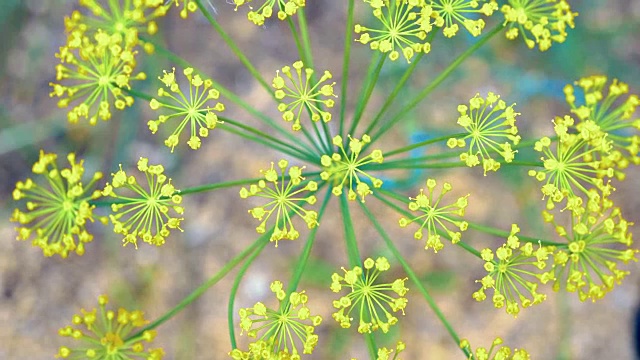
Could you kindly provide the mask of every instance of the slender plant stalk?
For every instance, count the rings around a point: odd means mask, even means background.
[[[379,53],[376,56],[372,57],[372,61],[369,68],[366,79],[361,89],[359,98],[348,134],[353,134],[357,127],[375,87],[377,82],[383,65],[387,57],[385,54]]]
[[[354,0],[348,0],[348,8],[344,43],[343,60],[340,101],[339,134],[343,134],[345,121],[347,100],[348,92],[349,74],[351,50],[351,44],[353,43],[351,30],[354,26]]]

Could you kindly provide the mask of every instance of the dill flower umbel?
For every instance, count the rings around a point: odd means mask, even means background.
[[[288,171],[288,183],[285,171],[289,165],[287,160],[280,160],[277,165],[280,170],[280,177],[274,167],[273,161],[269,170],[260,172],[265,176],[258,183],[240,190],[240,197],[244,199],[250,197],[260,197],[271,200],[266,204],[254,208],[248,211],[253,217],[261,221],[260,225],[255,229],[259,233],[264,233],[266,229],[266,222],[274,215],[275,228],[269,241],[275,241],[277,246],[278,240],[294,240],[299,237],[299,233],[294,227],[291,218],[291,214],[297,215],[304,220],[309,229],[316,227],[318,215],[314,210],[305,210],[301,205],[306,204],[313,204],[317,201],[315,195],[299,196],[304,191],[315,192],[317,189],[317,183],[313,181],[308,181],[301,187],[301,183],[306,179],[302,176],[302,170],[306,167],[291,166]],[[273,186],[268,186],[270,182]]]
[[[469,350],[471,354],[468,359],[483,360],[529,360],[530,356],[526,350],[522,349],[515,349],[512,351],[508,346],[499,346],[503,344],[503,340],[498,337],[493,341],[491,346],[488,350],[483,347],[477,347],[475,353],[472,352],[470,344],[467,339],[462,339],[460,342],[460,348]],[[493,350],[497,350],[495,354]]]
[[[409,289],[405,287],[404,283],[408,278],[397,279],[392,283],[380,284],[376,282],[381,273],[390,269],[390,265],[386,257],[378,257],[375,261],[371,258],[367,258],[364,262],[364,271],[359,265],[350,270],[343,269],[344,277],[335,272],[332,277],[331,291],[338,293],[344,288],[351,290],[348,294],[333,302],[333,306],[338,310],[331,316],[344,328],[350,328],[353,318],[350,316],[355,309],[359,316],[358,333],[369,333],[379,329],[385,333],[389,331],[390,326],[396,324],[398,320],[391,312],[402,311],[403,315],[407,302],[405,295]],[[392,297],[392,293],[397,294],[397,298]]]
[[[330,97],[337,97],[334,93],[333,87],[336,83],[330,83],[322,84],[333,77],[329,71],[325,71],[321,77],[314,85],[311,81],[315,70],[309,68],[305,68],[303,61],[296,61],[292,64],[296,75],[293,74],[290,66],[284,66],[281,71],[289,81],[285,81],[285,78],[281,77],[279,70],[273,80],[272,85],[276,90],[274,95],[280,102],[278,106],[278,110],[283,113],[282,118],[288,122],[293,122],[292,126],[292,130],[297,131],[301,130],[300,120],[302,111],[306,108],[309,111],[312,121],[316,122],[321,119],[325,123],[331,121],[331,113],[323,110],[322,106],[329,108],[333,108],[335,101]]]
[[[160,165],[149,165],[148,159],[141,157],[137,164],[138,170],[145,174],[148,190],[139,184],[135,176],[126,174],[121,165],[119,171],[112,175],[112,182],[106,184],[102,194],[117,199],[111,206],[112,213],[109,217],[114,226],[114,232],[123,235],[123,246],[131,242],[137,249],[137,240],[140,239],[147,243],[158,246],[163,245],[172,228],[182,230],[179,226],[183,218],[170,213],[170,209],[179,216],[184,213],[183,207],[179,205],[182,201],[182,197],[164,173],[164,167]],[[123,195],[124,188],[134,195]]]
[[[394,349],[390,349],[386,347],[380,347],[377,353],[376,360],[402,360],[397,356],[406,349],[406,344],[401,341],[396,342],[395,354]],[[354,357],[350,360],[356,360]]]
[[[102,173],[96,172],[87,184],[83,186],[82,179],[85,171],[83,159],[77,162],[74,152],[66,156],[71,167],[59,169],[57,163],[57,155],[48,153],[41,150],[39,160],[32,166],[33,173],[42,177],[47,180],[39,181],[28,178],[24,181],[18,181],[13,192],[14,201],[26,200],[26,210],[14,209],[10,220],[21,224],[16,229],[18,233],[17,240],[28,240],[33,237],[32,244],[41,248],[45,256],[59,255],[65,259],[70,251],[74,251],[79,255],[83,255],[85,250],[85,243],[92,241],[93,237],[86,229],[87,221],[93,222],[93,209],[96,207],[89,202],[100,197],[100,192],[93,189],[97,180],[102,179]]]
[[[144,50],[148,53],[152,53],[154,49],[152,44],[143,42],[139,38],[139,34],[154,35],[159,30],[155,19],[165,15],[169,7],[164,0],[126,1],[109,1],[108,7],[95,0],[81,0],[78,4],[89,10],[93,16],[76,11],[72,12],[71,16],[65,18],[65,28],[69,36],[69,46],[73,47],[75,42],[83,36],[93,37],[97,31],[101,30],[109,34],[119,34],[124,40],[124,47],[132,48],[142,42]]]
[[[480,35],[485,26],[485,21],[482,19],[474,19],[473,16],[481,15],[490,16],[499,8],[495,0],[435,0],[431,5],[438,15],[435,26],[444,27],[443,34],[447,37],[452,37],[456,35],[459,29],[458,22],[465,27],[472,35],[476,37]]]
[[[198,8],[197,3],[193,0],[170,0],[167,2],[175,2],[175,7],[180,7],[180,3],[182,3],[182,8],[180,12],[180,17],[184,19],[188,17],[189,13],[194,13]]]
[[[637,249],[632,249],[632,235],[629,228],[634,224],[623,218],[620,209],[609,203],[604,205],[600,202],[590,201],[584,211],[576,211],[571,213],[571,224],[568,228],[557,224],[553,215],[547,212],[543,213],[545,221],[554,224],[557,234],[568,242],[566,247],[559,247],[553,254],[554,262],[553,269],[547,277],[555,279],[553,287],[557,292],[562,287],[571,292],[576,292],[582,301],[589,299],[595,301],[602,298],[627,276],[630,272],[618,269],[618,264],[636,260]]]
[[[256,25],[260,26],[264,25],[265,20],[269,18],[273,15],[274,9],[277,5],[277,16],[279,20],[283,20],[294,15],[298,9],[306,5],[306,0],[264,0],[263,4],[254,11],[251,6],[247,16],[249,20]],[[233,0],[233,2],[236,6],[235,11],[241,6],[250,3],[254,0]]]
[[[160,348],[151,349],[145,347],[145,343],[151,343],[156,336],[156,330],[146,330],[136,337],[131,337],[141,328],[150,322],[144,318],[144,313],[138,310],[130,311],[120,308],[117,312],[112,310],[105,310],[109,298],[105,295],[98,296],[99,310],[95,309],[89,311],[82,309],[80,314],[74,315],[72,320],[73,326],[67,326],[59,330],[59,335],[70,338],[80,344],[71,347],[61,346],[56,357],[64,359],[84,359],[107,360],[113,359],[128,360],[161,360],[165,352]]]
[[[207,101],[219,99],[220,93],[213,87],[213,81],[209,79],[203,80],[200,75],[194,73],[194,68],[185,68],[183,72],[189,83],[188,97],[181,89],[175,78],[175,68],[170,72],[164,71],[164,75],[158,78],[169,91],[162,88],[158,88],[158,98],[151,99],[150,104],[151,109],[156,110],[163,108],[168,110],[172,113],[168,115],[160,115],[158,119],[148,121],[147,125],[153,134],[157,132],[160,125],[178,118],[180,121],[173,132],[165,141],[165,145],[173,150],[179,143],[180,135],[188,125],[191,134],[187,143],[192,150],[200,149],[201,139],[209,135],[209,131],[214,129],[218,123],[222,123],[214,111],[221,112],[225,109],[224,105],[218,102],[212,106],[207,105]]]
[[[433,19],[437,14],[432,7],[422,0],[418,1],[412,0],[363,0],[373,8],[373,14],[381,23],[382,27],[366,27],[360,24],[355,24],[355,32],[361,36],[355,40],[369,46],[373,50],[389,55],[389,60],[396,61],[401,53],[409,63],[416,53],[430,53],[431,44],[425,40],[427,35],[433,28]]]
[[[245,352],[238,349],[233,350],[228,354],[235,360],[253,359],[300,359],[300,346],[303,354],[311,354],[318,342],[318,335],[314,333],[316,327],[321,324],[322,318],[317,315],[312,315],[310,310],[307,306],[308,297],[305,291],[292,292],[288,297],[281,281],[273,281],[269,287],[275,295],[279,303],[277,310],[269,308],[261,302],[256,303],[253,307],[239,309],[240,326],[247,336],[258,339],[249,346],[249,351]]]
[[[460,147],[466,147],[469,140],[469,151],[460,155],[460,159],[470,167],[480,164],[481,158],[485,176],[488,171],[497,171],[500,167],[500,163],[491,157],[491,153],[496,153],[502,156],[505,162],[512,162],[517,151],[512,149],[511,145],[517,145],[520,140],[517,127],[515,126],[516,116],[521,114],[514,111],[515,103],[509,106],[495,94],[490,91],[485,99],[477,94],[470,100],[469,106],[462,104],[458,106],[459,116],[457,123],[467,131],[468,135],[461,138],[452,138],[447,141],[447,145],[451,148]]]
[[[560,43],[564,42],[567,36],[566,31],[567,27],[574,28],[574,19],[579,13],[572,12],[567,0],[508,0],[508,4],[502,5],[501,10],[504,15],[507,28],[506,37],[511,40],[521,36],[529,48],[534,48],[537,43],[540,51],[546,51],[551,47],[553,42]]]
[[[584,128],[590,128],[594,125],[607,134],[607,140],[611,141],[612,148],[609,156],[597,156],[602,162],[602,166],[614,167],[618,170],[624,170],[630,163],[640,165],[640,137],[637,132],[640,128],[640,118],[634,117],[634,113],[640,104],[640,100],[637,94],[632,94],[622,98],[630,92],[627,84],[614,79],[607,85],[607,76],[589,76],[576,81],[576,86],[582,89],[584,95],[576,101],[575,89],[573,85],[569,84],[565,86],[564,90],[566,101],[571,107],[571,112],[579,118],[580,122],[575,126],[579,129]],[[621,171],[616,171],[616,176],[621,180],[625,178],[625,173]]]
[[[82,37],[81,46],[74,48],[67,46],[62,46],[56,56],[62,62],[56,66],[56,80],[61,83],[49,83],[52,88],[51,97],[55,96],[61,98],[58,102],[59,108],[66,108],[73,103],[78,103],[68,113],[68,121],[75,124],[82,118],[88,119],[91,125],[95,125],[98,120],[109,120],[112,115],[112,106],[120,110],[132,105],[134,101],[133,97],[125,95],[123,89],[130,89],[129,81],[145,79],[145,73],[132,74],[136,64],[135,59],[136,52],[125,46],[122,36],[118,34],[109,35],[99,30],[95,35],[92,40],[87,37]]]
[[[487,297],[484,290],[493,289],[494,294],[492,300],[496,308],[506,308],[507,313],[517,317],[521,306],[525,308],[540,303],[546,299],[546,295],[537,292],[538,284],[546,281],[542,271],[546,268],[548,259],[553,249],[541,246],[535,249],[532,243],[528,242],[521,244],[516,234],[521,230],[514,223],[506,243],[494,251],[486,247],[481,252],[481,257],[485,262],[484,267],[488,274],[480,280],[475,281],[481,283],[481,288],[473,293],[473,298],[478,301],[484,301]]]
[[[370,154],[360,159],[358,159],[364,145],[371,141],[370,137],[366,134],[362,136],[362,140],[349,136],[349,155],[344,148],[342,137],[338,135],[333,138],[333,144],[340,149],[340,153],[334,153],[332,156],[326,155],[321,156],[321,164],[325,169],[320,175],[322,180],[333,182],[332,192],[336,197],[342,194],[344,186],[348,186],[348,200],[355,200],[359,195],[363,203],[366,196],[373,193],[369,185],[359,178],[364,177],[370,181],[374,188],[380,188],[382,185],[382,180],[376,178],[364,172],[360,167],[370,163],[383,163],[383,158],[382,151],[378,149],[373,150]]]
[[[414,234],[414,238],[418,240],[422,239],[425,226],[427,231],[427,239],[425,245],[425,249],[432,248],[436,253],[444,247],[439,235],[438,224],[454,244],[460,240],[461,236],[461,231],[464,231],[468,228],[468,223],[454,218],[463,216],[468,203],[468,195],[458,198],[456,202],[449,205],[441,205],[440,203],[445,194],[452,190],[451,183],[444,183],[440,195],[434,199],[434,190],[437,184],[434,179],[428,179],[426,183],[428,194],[424,194],[424,190],[420,188],[420,193],[414,198],[410,198],[409,207],[411,211],[425,213],[410,219],[402,217],[399,221],[399,226],[405,227],[414,222],[421,223],[419,228]],[[448,223],[458,228],[460,231],[452,231],[444,224]]]

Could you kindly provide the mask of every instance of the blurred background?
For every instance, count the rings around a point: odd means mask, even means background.
[[[17,180],[27,178],[41,148],[61,155],[72,151],[83,157],[88,171],[114,172],[119,164],[131,169],[140,156],[149,157],[152,163],[162,163],[177,188],[255,176],[281,156],[226,132],[214,131],[196,153],[181,144],[172,155],[163,144],[164,137],[151,135],[145,123],[155,117],[144,100],[94,127],[67,124],[66,115],[49,96],[49,82],[55,80],[56,51],[66,40],[63,18],[79,7],[71,0],[2,0],[0,15],[0,220],[0,297],[0,359],[51,359],[59,346],[71,344],[56,334],[80,309],[97,307],[97,295],[109,294],[112,306],[143,310],[151,320],[159,317],[256,239],[254,220],[246,213],[250,202],[238,201],[238,187],[185,198],[186,217],[183,233],[173,234],[163,247],[121,247],[120,237],[98,226],[84,256],[43,258],[40,249],[15,241],[14,224],[7,222],[13,208],[11,193]],[[495,91],[522,113],[517,124],[525,140],[552,133],[551,118],[569,112],[562,93],[563,86],[585,76],[601,73],[628,83],[633,92],[640,93],[640,2],[635,0],[583,0],[570,2],[580,15],[566,42],[544,53],[528,50],[520,40],[511,42],[498,35],[463,65],[379,144],[383,151],[430,137],[456,132],[457,106],[480,92]],[[581,303],[574,294],[548,293],[548,300],[514,318],[486,302],[477,303],[470,297],[484,271],[479,260],[451,245],[435,255],[397,226],[398,215],[374,200],[367,201],[376,214],[389,222],[383,224],[421,278],[461,337],[469,339],[473,347],[489,346],[496,336],[502,336],[508,346],[527,349],[534,359],[633,359],[633,319],[640,297],[638,263],[625,266],[632,274],[601,301]],[[524,234],[553,237],[552,229],[542,228],[539,186],[521,169],[500,171],[484,178],[479,168],[454,170],[406,173],[384,179],[387,187],[412,197],[428,176],[453,183],[455,195],[471,193],[468,219],[506,229],[516,221]],[[200,13],[182,21],[174,10],[159,22],[161,32],[154,38],[266,114],[281,118],[270,96],[252,79]],[[299,287],[308,291],[311,309],[325,318],[313,359],[366,358],[366,345],[355,332],[342,330],[331,318],[333,294],[328,290],[331,274],[347,264],[339,210],[334,201],[326,211],[308,269]],[[155,346],[164,347],[168,359],[224,359],[230,348],[226,317],[228,297],[234,271],[184,311],[159,328]],[[210,0],[216,18],[268,81],[280,67],[298,59],[288,26],[273,20],[258,28],[246,20],[246,11],[222,0]],[[388,337],[408,343],[402,359],[460,359],[462,355],[416,290],[410,292],[407,314]],[[308,1],[307,11],[317,69],[330,69],[340,87],[346,5],[342,0]],[[287,282],[304,241],[268,245],[242,281],[235,308],[251,306],[257,301],[273,302],[268,286],[275,279]],[[450,41],[438,36],[400,98],[420,90],[475,39],[462,34]],[[613,196],[628,220],[640,223],[640,172],[634,167]],[[134,88],[152,95],[158,90],[157,76],[177,65],[160,55],[139,54],[139,68],[147,73],[147,80],[133,84]],[[374,230],[356,206],[352,207],[362,256],[390,255]],[[387,62],[365,117],[376,111],[408,64],[402,61]],[[355,42],[348,100],[350,113],[371,55],[368,48]],[[497,247],[502,240],[469,231],[462,236],[472,245]],[[248,115],[226,100],[225,116],[260,127]],[[364,3],[357,1],[358,18],[370,20]],[[406,276],[396,265],[388,279]],[[395,340],[379,340],[379,345],[393,346]],[[246,347],[246,336],[238,339]]]

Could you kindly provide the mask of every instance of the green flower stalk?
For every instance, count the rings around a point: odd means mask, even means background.
[[[632,248],[632,235],[629,231],[633,223],[623,218],[620,209],[609,204],[605,205],[596,201],[590,201],[582,212],[571,212],[571,225],[567,227],[557,224],[555,216],[547,212],[543,213],[545,221],[554,224],[557,234],[568,242],[566,247],[559,247],[553,254],[554,262],[553,269],[548,273],[547,277],[554,280],[553,289],[557,291],[563,288],[570,292],[576,292],[581,301],[588,299],[595,301],[601,299],[627,276],[630,272],[618,269],[620,263],[626,264],[631,261],[637,261],[636,254],[638,250]]]
[[[488,171],[497,171],[500,167],[500,163],[491,157],[492,153],[497,153],[508,163],[513,160],[517,151],[512,149],[512,145],[517,145],[521,138],[515,125],[516,117],[519,113],[515,112],[514,108],[515,104],[509,106],[495,94],[490,91],[485,99],[477,94],[470,100],[469,106],[462,104],[458,106],[459,116],[457,123],[464,128],[468,134],[462,138],[452,138],[447,141],[447,145],[451,148],[459,147],[464,148],[469,141],[469,151],[461,154],[460,158],[467,166],[472,167],[480,164],[481,158],[485,176]]]
[[[220,95],[219,91],[212,87],[214,83],[209,79],[203,80],[200,75],[194,73],[193,68],[185,68],[183,72],[189,83],[188,97],[181,89],[175,78],[175,68],[169,73],[165,70],[163,76],[158,78],[168,90],[158,88],[158,98],[151,99],[150,104],[151,109],[156,110],[162,108],[172,112],[168,115],[160,115],[158,119],[148,121],[147,125],[154,135],[158,130],[159,126],[175,119],[179,119],[179,123],[173,132],[165,141],[165,145],[173,150],[178,145],[181,133],[188,127],[191,134],[187,143],[191,149],[196,150],[201,147],[201,138],[208,137],[210,130],[214,129],[218,123],[222,123],[215,112],[224,112],[225,106],[219,102],[212,106],[206,104],[211,100],[217,100]]]
[[[249,21],[250,21],[256,25],[260,26],[264,25],[266,19],[268,19],[272,17],[274,11],[274,7],[278,6],[276,12],[279,20],[283,21],[292,16],[295,15],[298,9],[306,5],[306,0],[264,0],[263,4],[261,5],[254,11],[251,5],[247,16]],[[236,6],[236,12],[239,6],[251,4],[253,0],[233,0],[233,2]]]
[[[596,127],[601,131],[607,134],[606,139],[611,141],[612,148],[610,153],[606,156],[595,154],[603,168],[614,167],[616,171],[616,175],[619,180],[623,180],[625,176],[624,170],[631,164],[640,165],[640,137],[637,132],[640,128],[640,119],[633,116],[640,102],[638,94],[632,94],[622,98],[630,92],[627,84],[614,79],[607,85],[607,76],[589,76],[576,81],[575,85],[583,90],[584,96],[577,100],[574,86],[570,84],[566,85],[564,89],[566,101],[571,107],[571,111],[580,120],[576,128],[582,131]]]
[[[362,170],[361,167],[370,163],[383,163],[383,158],[382,151],[378,149],[374,149],[369,155],[359,159],[360,154],[365,144],[368,144],[371,140],[369,136],[364,134],[362,140],[349,136],[349,154],[345,150],[342,137],[338,135],[333,138],[333,144],[340,149],[340,153],[335,153],[331,156],[322,154],[321,163],[324,169],[320,175],[321,179],[333,184],[332,193],[336,196],[340,196],[345,186],[348,188],[347,198],[352,201],[360,196],[362,202],[365,202],[365,197],[373,193],[370,186],[360,178],[362,177],[368,179],[375,188],[381,188],[383,181],[372,176]]]
[[[274,167],[273,161],[269,170],[261,171],[264,177],[257,184],[253,184],[248,188],[242,188],[239,193],[241,198],[258,197],[269,199],[268,203],[249,210],[250,215],[262,222],[255,230],[262,235],[266,230],[267,222],[274,216],[275,227],[269,241],[275,241],[276,248],[279,240],[294,240],[299,237],[299,233],[294,227],[290,213],[294,214],[303,219],[309,229],[316,228],[318,215],[314,210],[305,210],[301,205],[306,204],[314,205],[317,200],[314,195],[300,197],[302,192],[314,192],[318,189],[316,181],[309,181],[300,186],[305,179],[302,175],[302,171],[305,167],[293,166],[289,168],[287,181],[285,173],[289,163],[285,160],[280,160],[277,165],[280,170],[280,177]]]
[[[438,15],[436,22],[436,26],[443,27],[443,35],[449,38],[455,36],[459,30],[459,24],[465,27],[468,32],[475,37],[480,35],[485,26],[485,20],[469,18],[470,14],[490,16],[499,8],[495,0],[434,0],[431,5],[433,9]]]
[[[238,349],[232,350],[229,354],[234,360],[255,359],[300,359],[300,354],[311,354],[318,343],[318,335],[314,333],[316,327],[321,324],[322,318],[317,315],[312,315],[307,305],[308,297],[304,291],[298,292],[292,292],[288,297],[281,281],[275,281],[269,286],[280,304],[276,310],[267,307],[261,302],[256,303],[253,307],[240,309],[240,326],[247,336],[258,339],[249,346],[249,351],[245,352]]]
[[[378,51],[384,54],[388,54],[390,60],[396,61],[401,53],[408,63],[418,53],[429,53],[431,49],[430,43],[426,41],[426,36],[433,28],[434,17],[438,15],[432,7],[422,0],[364,0],[372,7],[374,16],[383,25],[379,27],[366,27],[360,24],[355,24],[355,33],[361,35],[356,41],[369,46],[371,50]]]
[[[17,239],[23,241],[32,239],[32,244],[41,248],[45,256],[51,256],[57,254],[64,258],[68,256],[69,252],[75,251],[77,255],[83,255],[85,251],[85,243],[92,242],[93,236],[86,229],[87,221],[94,222],[93,209],[96,207],[89,202],[101,197],[100,191],[94,190],[96,182],[103,177],[101,172],[96,172],[87,184],[83,186],[82,179],[85,171],[84,166],[84,160],[77,162],[74,152],[67,155],[70,167],[60,169],[57,164],[57,154],[46,153],[41,150],[39,159],[32,167],[33,173],[45,179],[39,181],[28,178],[24,181],[18,181],[13,192],[13,200],[18,201],[26,201],[26,210],[14,209],[10,220],[21,224],[16,229],[18,234]]]
[[[133,334],[149,322],[140,310],[130,311],[120,308],[117,312],[110,310],[105,310],[109,300],[105,294],[98,297],[99,311],[95,307],[92,311],[81,310],[81,314],[74,315],[72,320],[73,326],[67,326],[59,330],[59,335],[73,339],[78,344],[70,347],[61,346],[56,357],[64,359],[127,360],[161,360],[165,354],[162,348],[145,348],[145,343],[151,343],[156,336],[156,330],[145,330],[139,337],[131,338]]]
[[[438,228],[439,227],[446,233],[454,244],[461,240],[461,232],[468,228],[468,222],[455,219],[464,215],[468,202],[468,195],[458,198],[455,203],[448,205],[441,205],[441,201],[445,194],[452,190],[451,183],[444,183],[440,194],[436,199],[434,196],[434,190],[437,184],[434,179],[428,179],[426,183],[428,194],[424,194],[424,189],[420,189],[420,193],[415,198],[411,198],[408,207],[413,212],[421,212],[422,214],[410,219],[402,217],[399,221],[399,226],[405,227],[414,222],[420,223],[420,227],[414,234],[414,238],[418,240],[422,239],[425,226],[427,231],[427,239],[425,245],[425,249],[433,249],[435,253],[444,248]],[[458,228],[461,231],[453,231],[445,224],[448,223]]]
[[[469,360],[530,360],[530,355],[525,349],[515,349],[512,351],[508,346],[499,346],[503,344],[503,340],[498,337],[492,342],[492,346],[488,349],[481,347],[476,348],[475,354],[472,352],[468,359]],[[471,349],[470,342],[466,339],[462,339],[460,342],[460,348],[465,349]]]
[[[479,281],[481,288],[473,293],[473,298],[478,301],[484,301],[487,297],[485,293],[486,289],[493,289],[494,294],[492,298],[492,302],[496,308],[505,308],[507,313],[516,316],[520,313],[520,306],[526,308],[546,300],[546,295],[537,292],[538,285],[547,281],[543,271],[547,266],[549,256],[552,252],[551,248],[539,246],[536,250],[531,242],[521,244],[516,234],[521,230],[514,223],[506,243],[499,247],[495,252],[488,248],[481,250],[481,256],[485,263],[484,267],[488,274]]]
[[[184,214],[184,209],[181,205],[182,199],[178,191],[164,173],[164,167],[160,165],[149,165],[148,159],[140,157],[136,168],[145,175],[148,190],[141,186],[135,176],[126,174],[121,165],[119,171],[112,175],[112,182],[105,185],[102,195],[111,197],[117,200],[111,205],[112,213],[109,217],[114,226],[114,232],[123,235],[123,246],[131,243],[137,248],[138,239],[153,245],[160,246],[164,244],[172,229],[177,229],[181,231],[180,224],[183,218],[178,216]],[[134,195],[123,195],[128,192]]]
[[[78,103],[68,112],[67,116],[70,123],[76,123],[83,118],[88,119],[90,125],[95,125],[100,120],[109,120],[112,116],[112,105],[120,111],[132,105],[134,101],[133,97],[124,94],[123,89],[130,89],[130,80],[142,80],[146,78],[144,73],[132,74],[136,65],[135,56],[137,52],[125,46],[122,36],[118,34],[109,35],[99,30],[92,39],[83,36],[74,46],[62,46],[56,56],[62,62],[56,66],[56,80],[60,83],[50,83],[52,90],[50,96],[60,98],[57,105],[61,108],[67,108],[73,103]]]
[[[333,87],[336,82],[323,84],[333,76],[329,71],[325,71],[318,82],[314,84],[310,83],[314,74],[314,70],[304,67],[303,61],[297,61],[293,63],[294,75],[290,66],[283,66],[282,71],[286,78],[281,77],[279,70],[273,80],[272,85],[276,90],[274,95],[280,102],[277,109],[282,113],[282,118],[287,122],[293,122],[291,130],[298,131],[302,129],[300,121],[302,112],[305,108],[309,111],[312,121],[317,122],[321,120],[326,123],[330,121],[332,117],[330,112],[323,110],[323,105],[330,109],[335,105],[335,101],[330,97],[337,97],[334,93]]]
[[[380,257],[375,260],[368,258],[364,262],[364,271],[359,265],[350,270],[343,269],[344,277],[335,272],[332,276],[331,291],[338,293],[344,288],[351,289],[348,294],[333,302],[333,306],[338,310],[331,316],[344,328],[350,328],[353,320],[351,314],[355,309],[358,314],[358,333],[370,333],[379,329],[386,334],[391,326],[396,324],[398,320],[391,312],[402,311],[403,315],[408,299],[404,297],[408,290],[403,284],[408,278],[396,279],[393,283],[375,284],[381,273],[390,269],[390,265],[386,257]],[[393,293],[399,296],[394,299]]]
[[[508,0],[508,4],[503,5],[500,10],[504,13],[505,23],[508,27],[506,34],[507,39],[513,40],[521,35],[527,46],[532,49],[537,45],[540,51],[546,51],[552,46],[553,42],[560,43],[565,42],[567,35],[566,31],[567,27],[574,28],[574,18],[579,14],[572,11],[566,0]]]

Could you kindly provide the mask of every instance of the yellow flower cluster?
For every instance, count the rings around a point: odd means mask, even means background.
[[[81,310],[81,314],[74,315],[72,319],[73,326],[67,326],[59,330],[59,335],[81,343],[73,347],[61,346],[56,357],[64,359],[82,359],[107,360],[111,359],[132,360],[161,360],[165,354],[162,348],[148,349],[144,343],[151,343],[156,336],[156,330],[144,330],[140,336],[132,337],[140,328],[149,323],[140,310],[131,311],[121,308],[117,311],[107,310],[108,298],[105,294],[98,297],[99,311],[95,307],[92,311]]]
[[[263,4],[259,6],[256,10],[251,9],[248,13],[248,20],[256,25],[260,26],[264,25],[266,19],[271,18],[274,11],[274,7],[278,6],[276,11],[278,19],[283,21],[292,16],[295,15],[298,9],[306,5],[306,0],[264,0]],[[233,2],[236,6],[235,10],[237,11],[238,7],[252,3],[253,0],[233,0]]]
[[[383,181],[372,176],[363,171],[361,167],[370,163],[383,163],[383,158],[382,151],[378,149],[373,150],[370,154],[358,160],[363,147],[371,141],[370,137],[366,134],[362,136],[362,140],[349,136],[349,153],[347,153],[343,145],[343,139],[340,135],[333,137],[333,144],[340,149],[340,153],[335,153],[331,156],[322,154],[321,161],[324,170],[320,174],[321,179],[333,183],[332,193],[336,196],[340,196],[343,191],[343,187],[348,186],[348,200],[354,200],[360,195],[362,202],[365,202],[365,197],[373,193],[369,184],[360,179],[361,176],[369,180],[374,188],[381,188]]]
[[[112,182],[105,185],[102,195],[117,199],[111,206],[112,213],[109,217],[114,226],[114,232],[123,235],[123,246],[131,242],[137,249],[137,240],[140,239],[147,243],[158,246],[163,245],[170,234],[170,229],[180,229],[180,222],[184,219],[178,216],[184,213],[184,208],[180,205],[182,198],[164,173],[164,167],[160,165],[149,165],[147,158],[140,158],[137,164],[137,169],[145,175],[148,190],[141,186],[135,176],[126,174],[122,168],[112,175]],[[121,193],[125,189],[136,195],[131,196]],[[177,216],[169,213],[171,209]]]
[[[32,244],[41,248],[45,256],[51,256],[57,254],[64,258],[68,256],[69,252],[74,251],[79,255],[83,255],[85,250],[84,244],[92,241],[93,237],[86,229],[87,221],[94,221],[93,211],[95,207],[89,202],[102,196],[98,190],[92,190],[97,180],[102,179],[102,173],[98,172],[94,174],[88,184],[83,185],[82,180],[85,171],[83,159],[77,163],[75,153],[71,153],[66,157],[71,167],[59,169],[57,165],[57,155],[48,153],[41,150],[39,160],[32,166],[33,173],[44,179],[33,181],[30,177],[24,181],[18,181],[13,192],[13,200],[18,201],[26,201],[26,210],[14,209],[10,220],[21,225],[17,229],[17,240],[28,240],[33,238]]]
[[[469,350],[470,354],[468,360],[529,360],[530,356],[526,350],[522,349],[515,349],[512,351],[508,346],[499,346],[503,344],[503,340],[498,337],[492,343],[491,347],[488,349],[481,347],[476,348],[475,353],[471,351],[471,347],[469,341],[463,338],[460,342],[460,348]],[[497,350],[495,354],[493,350]]]
[[[299,204],[315,204],[317,198],[313,195],[299,197],[301,193],[306,191],[313,192],[317,191],[317,182],[308,180],[302,187],[301,183],[306,179],[302,176],[303,167],[293,166],[288,169],[288,183],[285,171],[289,164],[285,159],[278,161],[280,172],[280,177],[272,162],[269,170],[261,171],[264,177],[256,184],[240,189],[240,197],[244,199],[250,197],[259,197],[271,200],[266,204],[249,210],[250,214],[261,222],[256,231],[263,234],[266,230],[266,222],[274,215],[275,227],[269,241],[275,241],[276,245],[279,240],[294,240],[299,237],[299,233],[294,227],[291,218],[292,214],[297,215],[304,220],[309,229],[316,227],[318,215],[314,210],[306,210]],[[269,182],[273,186],[268,186]]]
[[[169,91],[162,88],[158,88],[158,99],[154,98],[150,102],[151,109],[156,110],[162,108],[172,112],[168,115],[160,115],[158,119],[148,121],[147,125],[153,134],[157,132],[160,125],[175,119],[181,120],[173,132],[165,141],[165,145],[173,150],[178,145],[181,133],[188,127],[191,133],[190,137],[187,143],[192,150],[200,149],[201,143],[201,138],[208,137],[209,131],[215,128],[218,123],[222,123],[214,111],[221,112],[226,108],[219,102],[212,106],[207,105],[208,101],[218,99],[220,95],[219,91],[212,87],[214,83],[209,79],[203,80],[200,75],[194,73],[194,69],[189,67],[183,70],[189,84],[189,91],[183,92],[176,80],[174,67],[171,72],[164,71],[164,75],[158,78]]]
[[[499,8],[495,0],[434,0],[431,5],[433,9],[437,14],[435,22],[435,26],[443,28],[443,33],[445,37],[453,37],[459,32],[459,23],[466,28],[469,33],[475,37],[480,35],[485,26],[485,21],[482,19],[476,19],[468,17],[468,15],[475,14],[480,14],[489,17]]]

